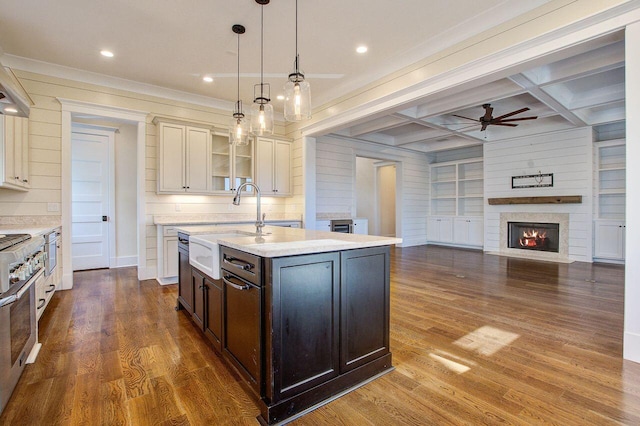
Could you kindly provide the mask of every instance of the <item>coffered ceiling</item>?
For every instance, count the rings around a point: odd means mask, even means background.
[[[597,126],[623,122],[625,118],[625,69],[623,33],[616,33],[598,40],[591,41],[579,47],[578,52],[567,52],[565,57],[541,64],[537,59],[532,67],[492,82],[483,84],[462,92],[449,91],[420,101],[414,105],[399,108],[385,116],[359,122],[333,133],[361,140],[426,152],[476,145],[485,141],[493,141],[586,126]],[[490,103],[496,117],[526,108],[529,110],[507,117],[511,119],[534,116],[538,119],[512,122],[516,127],[490,125],[482,132],[479,119],[486,114],[482,104]]]

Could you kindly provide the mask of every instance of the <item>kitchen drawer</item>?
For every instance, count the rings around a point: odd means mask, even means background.
[[[222,251],[221,268],[231,272],[248,281],[259,286],[262,286],[261,273],[261,258],[251,254],[223,246]]]

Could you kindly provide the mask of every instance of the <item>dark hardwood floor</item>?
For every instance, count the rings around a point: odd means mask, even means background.
[[[422,425],[475,424],[640,425],[640,364],[622,360],[624,270],[621,266],[578,263],[558,264],[486,255],[480,252],[428,246],[392,250],[391,344],[396,370],[295,421],[293,425]],[[28,366],[0,420],[1,425],[230,425],[257,424],[258,409],[239,383],[239,377],[228,369],[182,312],[175,312],[176,286],[160,286],[154,281],[137,282],[135,268],[75,273],[73,291],[57,292],[40,322],[40,339],[44,346],[35,364]]]

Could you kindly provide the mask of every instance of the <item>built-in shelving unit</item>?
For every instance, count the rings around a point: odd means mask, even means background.
[[[626,145],[624,139],[596,143],[595,168],[595,185],[596,195],[594,229],[594,258],[602,261],[623,262],[625,258],[625,245],[626,231],[625,212],[626,190]]]
[[[427,225],[428,241],[437,243],[479,247],[483,245],[484,182],[483,158],[475,158],[431,165],[430,182],[431,194],[430,215],[427,219]]]
[[[599,219],[625,220],[626,178],[626,148],[624,139],[602,143],[598,148],[598,177],[597,181],[598,189],[598,208],[597,215]]]
[[[483,159],[473,159],[443,164],[431,164],[431,215],[464,216],[483,216]]]

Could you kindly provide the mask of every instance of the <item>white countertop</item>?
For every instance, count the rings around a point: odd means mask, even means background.
[[[395,238],[366,235],[340,233],[293,228],[285,228],[273,226],[264,226],[262,236],[255,235],[255,226],[245,225],[231,226],[192,227],[186,226],[177,228],[178,232],[182,232],[191,235],[214,234],[237,234],[237,236],[225,236],[218,239],[218,244],[263,257],[277,257],[363,248],[398,244],[402,242],[402,238]]]
[[[219,213],[217,214],[199,214],[177,215],[154,215],[154,225],[181,225],[198,224],[251,223],[255,223],[256,215],[254,214],[228,213],[230,214]],[[266,212],[266,222],[277,222],[302,221],[301,214],[295,214],[271,213]]]
[[[5,235],[10,234],[22,234],[39,235],[43,235],[47,234],[60,227],[60,225],[51,225],[47,226],[43,225],[0,225],[0,233]]]

